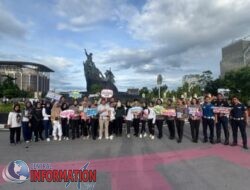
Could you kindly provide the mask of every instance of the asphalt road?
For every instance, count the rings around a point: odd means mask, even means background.
[[[51,163],[52,169],[80,169],[88,160],[90,163],[90,169],[97,169],[97,182],[94,184],[81,183],[81,189],[91,189],[89,185],[94,185],[93,189],[131,190],[163,189],[190,190],[208,190],[213,189],[228,190],[232,189],[249,190],[250,184],[250,150],[242,150],[241,140],[239,140],[239,146],[235,147],[225,146],[221,144],[212,145],[208,143],[201,143],[202,135],[200,131],[200,140],[198,144],[191,143],[190,129],[188,123],[185,127],[183,142],[179,144],[174,140],[169,140],[167,130],[164,126],[164,136],[161,140],[157,139],[153,140],[146,138],[141,139],[133,137],[129,139],[126,138],[124,129],[123,137],[118,137],[113,140],[87,140],[79,139],[59,142],[55,141],[48,142],[42,141],[36,143],[32,142],[28,144],[24,143],[14,146],[9,146],[9,135],[8,131],[0,131],[0,171],[11,161],[18,160],[22,160],[29,164],[34,163]],[[65,189],[65,183],[33,182],[27,181],[21,184],[6,183],[0,175],[0,190],[19,189],[31,190],[50,189]],[[77,183],[73,183],[66,189],[77,189]],[[250,135],[249,127],[246,132]]]

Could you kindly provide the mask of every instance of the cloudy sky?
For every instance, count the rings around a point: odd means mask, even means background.
[[[165,82],[172,90],[181,84],[182,75],[200,73],[205,70],[211,70],[216,78],[219,74],[219,63],[221,59],[221,47],[250,34],[250,0],[139,0],[0,0],[0,60],[9,60],[30,61],[44,64],[56,71],[51,75],[51,87],[57,90],[85,90],[86,86],[82,63],[86,58],[83,52],[84,48],[93,53],[93,59],[97,67],[103,72],[111,67],[115,76],[116,84],[121,92],[132,87],[155,86],[157,74],[162,74]]]

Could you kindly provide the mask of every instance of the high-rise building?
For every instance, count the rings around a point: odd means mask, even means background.
[[[222,48],[222,59],[220,63],[221,78],[222,77],[224,76],[226,72],[234,70],[237,70],[243,67],[248,66],[250,65],[250,41],[248,40],[241,39],[227,46]]]
[[[13,61],[0,61],[0,82],[2,82],[7,78],[5,77],[9,76],[14,78],[14,83],[18,85],[18,87],[22,90],[40,93],[46,93],[49,91],[50,85],[50,72],[54,72],[54,71],[47,67],[41,64],[27,62]]]

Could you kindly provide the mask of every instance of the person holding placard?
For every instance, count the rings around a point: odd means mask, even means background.
[[[202,121],[203,127],[203,133],[204,137],[203,141],[204,143],[208,142],[207,128],[209,125],[210,134],[209,139],[211,144],[214,144],[214,130],[215,120],[214,111],[213,113],[214,106],[211,102],[211,100],[210,96],[205,96],[204,100],[204,104],[202,106],[203,117]]]
[[[214,106],[218,108],[220,108],[217,113],[215,113],[216,133],[217,138],[216,143],[221,143],[221,126],[223,127],[224,133],[225,138],[224,145],[229,145],[229,131],[228,127],[229,119],[230,110],[229,105],[223,98],[223,95],[220,93],[218,93],[216,102],[215,100],[214,102]],[[215,109],[214,108],[214,113],[215,111]]]
[[[127,130],[127,138],[130,138],[130,131],[132,124],[133,119],[133,115],[131,111],[131,104],[128,100],[126,103],[125,114],[125,119]]]
[[[95,141],[98,136],[98,130],[99,122],[99,118],[98,114],[93,115],[93,113],[90,117],[89,115],[90,120],[89,120],[91,128],[91,133],[93,141],[94,139]],[[92,109],[95,109],[97,113],[97,110],[98,104],[96,100],[92,103],[93,104],[89,103],[88,107]]]
[[[88,130],[87,123],[89,119],[89,118],[85,112],[86,108],[87,110],[88,104],[86,101],[83,101],[79,107],[80,115],[80,136],[83,136],[83,139],[89,139]]]
[[[163,135],[162,132],[163,125],[165,117],[164,117],[163,113],[165,109],[164,108],[162,105],[162,103],[163,103],[161,99],[157,99],[156,101],[156,105],[154,107],[154,111],[156,115],[156,118],[155,123],[157,127],[158,131],[158,138],[161,139]]]
[[[104,98],[101,101],[101,103],[102,104],[98,105],[97,111],[98,109],[99,117],[99,138],[97,139],[101,140],[103,136],[103,130],[105,133],[105,138],[108,139],[109,139],[108,129],[109,125],[109,114],[108,112],[110,107],[109,106]]]
[[[202,114],[201,109],[201,107],[197,98],[192,98],[191,103],[190,107],[189,105],[188,108],[189,120],[190,124],[192,140],[194,143],[198,143],[199,131],[200,123]]]
[[[134,135],[136,137],[140,136],[139,135],[140,120],[142,111],[142,107],[140,105],[139,101],[136,99],[135,98],[133,105],[134,106],[130,109],[132,110],[130,110],[133,115],[133,119]]]
[[[233,97],[232,100],[233,106],[230,114],[232,121],[233,140],[233,144],[232,142],[231,146],[237,146],[238,127],[240,129],[241,137],[242,135],[243,147],[244,149],[248,149],[247,142],[246,125],[247,127],[248,122],[248,118],[247,107],[241,103],[237,97]]]
[[[70,117],[70,123],[72,130],[72,139],[73,141],[76,137],[79,138],[80,138],[80,133],[79,129],[80,121],[80,112],[78,102],[77,100],[74,100],[73,105],[70,106],[69,109],[74,111],[74,115],[73,113]]]
[[[65,140],[69,140],[69,118],[67,117],[61,117],[61,121],[62,129],[63,137]],[[67,103],[65,102],[67,101],[65,101],[61,103],[61,110],[63,111],[68,110],[69,107]]]
[[[184,125],[185,121],[185,118],[187,118],[187,108],[183,100],[179,99],[177,100],[176,113],[176,118],[175,123],[176,121],[176,126],[178,137],[177,142],[180,143],[182,142],[183,134]]]
[[[172,99],[168,99],[165,113],[164,115],[166,116],[166,121],[168,126],[169,134],[169,139],[171,140],[175,139],[175,125],[176,111],[174,105],[173,107],[173,103]]]

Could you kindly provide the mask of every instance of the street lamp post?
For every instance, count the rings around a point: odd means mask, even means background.
[[[160,99],[161,98],[160,91],[160,86],[161,88],[163,78],[161,74],[160,73],[157,77],[158,93],[158,98]]]

